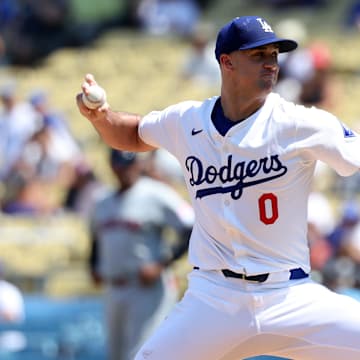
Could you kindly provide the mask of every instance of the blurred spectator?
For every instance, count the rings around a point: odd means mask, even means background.
[[[63,206],[65,210],[73,212],[81,216],[85,219],[89,219],[90,215],[94,208],[94,205],[107,195],[108,195],[110,188],[98,178],[92,168],[84,162],[77,164],[75,171],[75,175],[72,182],[66,192]]]
[[[276,27],[276,32],[282,36],[285,34],[297,40],[299,47],[296,52],[292,52],[279,54],[279,62],[280,68],[278,82],[275,88],[275,91],[288,100],[297,102],[300,95],[303,80],[308,78],[311,74],[313,70],[313,63],[307,46],[308,36],[307,30],[305,25],[301,20],[290,18],[289,19],[283,20],[278,23]]]
[[[110,156],[111,167],[118,183],[116,190],[97,204],[90,223],[93,240],[90,260],[91,272],[95,284],[105,284],[105,306],[109,345],[109,360],[130,360],[140,345],[161,322],[178,298],[178,286],[171,269],[170,265],[187,251],[189,238],[194,219],[192,207],[169,186],[150,177],[142,176],[144,161],[139,154],[112,150]],[[170,241],[165,234],[168,229],[173,229],[175,237]]]
[[[18,15],[20,11],[20,3],[16,0],[0,0],[0,65],[7,65],[8,61],[6,54],[6,47],[5,40],[2,33],[14,20]]]
[[[69,8],[69,4],[67,0],[27,0],[21,7],[16,16],[7,26],[3,28],[3,35],[6,46],[6,52],[10,63],[24,65],[34,64],[52,51],[60,46],[64,45],[67,31],[66,27]]]
[[[137,14],[140,24],[143,29],[151,34],[159,35],[174,34],[185,36],[193,33],[201,15],[199,6],[196,1],[192,0],[141,0],[137,10]]]
[[[74,169],[82,155],[79,147],[67,128],[63,118],[53,111],[49,105],[46,97],[44,93],[36,93],[31,96],[30,101],[33,113],[35,113],[37,121],[37,129],[31,137],[23,145],[21,153],[13,164],[11,171],[8,177],[8,185],[11,186],[11,179],[16,178],[19,173],[23,179],[32,179],[37,178],[42,181],[52,183],[57,186],[67,188],[74,174]]]
[[[327,239],[332,248],[332,251],[335,257],[342,254],[342,249],[346,240],[359,222],[360,218],[360,213],[358,205],[353,201],[349,201],[344,204],[339,222],[332,231],[328,234]]]
[[[220,72],[219,65],[215,59],[213,50],[214,46],[213,42],[211,38],[212,33],[209,27],[201,26],[199,25],[193,33],[189,35],[189,48],[184,60],[181,71],[181,75],[182,79],[192,81],[197,86],[203,85],[207,87],[220,86]]]
[[[71,0],[0,0],[0,64],[9,64],[23,66],[35,66],[41,64],[44,59],[55,50],[65,47],[79,47],[89,45],[103,33],[116,27],[122,26],[139,27],[152,34],[171,34],[186,35],[192,32],[200,16],[201,12],[212,0],[139,0],[124,1],[120,13],[116,12],[109,17],[90,20],[75,19],[74,6]]]
[[[317,42],[309,45],[308,49],[312,66],[312,70],[308,77],[303,79],[301,91],[299,97],[299,102],[307,106],[317,106],[329,110],[334,107],[334,95],[333,97],[334,85],[331,75],[332,57],[328,46],[324,43]]]
[[[349,5],[346,12],[345,19],[345,27],[349,29],[353,29],[359,31],[360,29],[360,1],[358,0],[353,0]]]
[[[147,8],[147,6],[152,6],[151,2],[140,0],[123,0],[123,10],[120,18],[117,23],[121,26],[132,27],[138,28],[138,26],[143,27],[144,23],[142,19],[145,14],[143,14],[143,9],[144,8],[140,9],[140,5],[145,4]],[[215,0],[195,0],[193,2],[200,11],[204,11]],[[181,0],[177,2],[187,2]],[[142,14],[139,14],[139,10]]]
[[[335,223],[335,218],[330,204],[328,200],[321,192],[314,191],[310,193],[308,204],[308,238],[310,250],[310,262],[313,270],[317,271],[321,271],[326,262],[331,258],[332,254],[331,248],[327,241],[326,236],[334,227]]]
[[[48,100],[47,94],[43,91],[34,91],[30,96],[29,100],[41,123],[41,127],[30,142],[26,146],[24,155],[32,165],[38,175],[44,178],[56,179],[56,181],[65,186],[69,185],[71,177],[74,174],[75,168],[82,159],[83,155],[81,150],[75,139],[71,133],[65,118],[58,112],[53,109]]]
[[[3,201],[2,208],[2,213],[10,215],[42,216],[52,214],[59,210],[58,204],[54,199],[53,189],[49,183],[35,177],[25,177],[21,174],[15,172],[11,181],[11,185],[8,185]]]
[[[0,112],[0,131],[1,135],[0,140],[0,152],[1,156],[0,161],[0,179],[4,180],[8,177],[21,154],[27,141],[30,139],[37,130],[39,126],[38,119],[30,104],[19,100],[17,96],[17,84],[15,80],[10,79],[3,84],[0,89],[0,94],[2,105]]]
[[[0,326],[16,324],[22,323],[25,319],[25,312],[24,301],[22,293],[18,287],[6,280],[5,267],[4,263],[1,260],[0,265]],[[24,336],[21,332],[14,330],[6,330],[0,332],[0,356],[7,356],[5,354],[22,350],[26,345],[26,340]]]
[[[332,55],[328,45],[324,42],[315,41],[310,43],[308,41],[308,36],[305,25],[299,19],[288,19],[280,22],[277,26],[277,33],[291,35],[299,42],[300,47],[297,51],[292,53],[280,54],[279,58],[280,68],[278,84],[276,86],[275,91],[288,100],[302,104],[306,106],[315,106],[323,108],[326,110],[332,110],[337,103],[338,84],[334,80],[332,69]]]
[[[107,28],[107,24],[100,23],[74,23],[71,17],[71,1],[67,0],[27,0],[25,1],[19,1],[19,6],[11,11],[6,8],[11,15],[7,15],[7,21],[1,29],[1,33],[4,44],[6,60],[10,64],[30,66],[37,65],[47,56],[55,50],[64,47],[85,46],[95,39]]]
[[[360,265],[360,223],[358,220],[357,222],[341,239],[341,244],[340,251],[342,255],[346,256],[351,259],[358,265]]]
[[[21,145],[16,148],[17,152],[8,168],[5,179],[5,197],[3,201],[3,211],[9,214],[30,214],[35,215],[55,212],[61,209],[62,201],[59,194],[67,191],[75,174],[75,169],[82,156],[80,149],[67,127],[65,119],[50,106],[45,93],[37,91],[32,93],[29,99],[30,106],[25,109],[29,111],[23,114],[25,118],[31,114],[32,120],[36,125],[23,138]],[[18,143],[11,137],[12,142]]]

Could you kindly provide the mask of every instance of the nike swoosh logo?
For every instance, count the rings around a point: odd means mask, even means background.
[[[202,132],[203,130],[204,129],[195,130],[197,129],[193,128],[191,133],[192,135],[193,136],[198,134]]]

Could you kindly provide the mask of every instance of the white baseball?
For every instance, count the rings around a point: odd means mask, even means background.
[[[84,104],[88,109],[92,109],[93,110],[98,108],[102,106],[106,101],[106,93],[104,89],[97,85],[93,85],[89,87],[89,92],[87,96],[83,91],[82,96],[82,100]]]

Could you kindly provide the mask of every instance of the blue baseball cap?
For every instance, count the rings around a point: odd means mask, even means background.
[[[118,150],[114,149],[111,149],[110,154],[110,161],[111,165],[116,167],[121,166],[128,166],[132,164],[136,161],[137,157],[137,154],[133,152],[123,151]]]
[[[241,17],[236,17],[221,28],[218,34],[216,42],[215,55],[219,63],[220,54],[228,54],[234,51],[250,49],[270,44],[278,44],[280,53],[292,51],[296,49],[298,45],[296,41],[288,39],[278,38],[266,20],[257,16],[245,16]]]

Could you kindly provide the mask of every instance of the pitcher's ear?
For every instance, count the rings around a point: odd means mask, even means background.
[[[220,64],[227,68],[232,68],[232,64],[231,57],[227,54],[222,54],[220,57]]]

